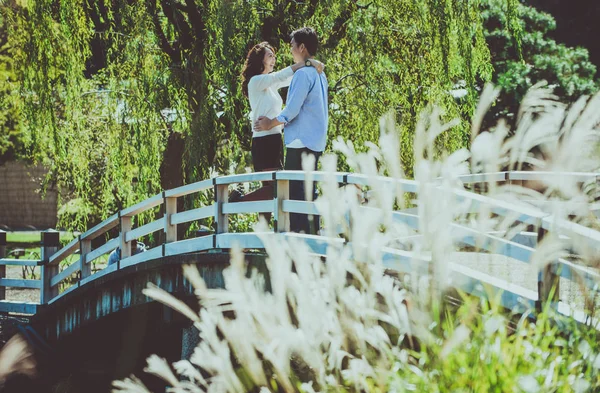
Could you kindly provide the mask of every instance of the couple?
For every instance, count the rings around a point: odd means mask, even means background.
[[[284,129],[286,152],[284,169],[289,170],[302,170],[302,156],[308,154],[313,155],[316,169],[317,162],[325,147],[328,121],[328,83],[323,69],[324,65],[314,59],[318,45],[317,33],[311,28],[305,27],[291,33],[291,51],[295,64],[277,72],[272,72],[275,64],[275,50],[266,42],[256,45],[249,51],[242,74],[242,90],[250,102],[251,112],[250,116],[253,124],[252,155],[254,171],[282,170],[283,156],[282,130]],[[293,232],[317,233],[319,218],[315,217],[311,220],[305,215],[291,213],[290,218],[290,227]],[[273,198],[274,182],[263,182],[263,187],[252,193],[234,198],[238,201],[253,201]],[[305,200],[304,181],[290,181],[290,195],[291,200]],[[281,110],[283,102],[278,92],[278,88],[289,86],[285,109]],[[316,197],[316,190],[313,185],[313,201]]]

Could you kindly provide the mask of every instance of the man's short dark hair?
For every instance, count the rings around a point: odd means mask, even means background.
[[[317,34],[313,28],[307,27],[303,27],[291,33],[290,38],[294,40],[297,45],[304,44],[307,50],[311,56],[316,55],[318,46],[318,39]]]

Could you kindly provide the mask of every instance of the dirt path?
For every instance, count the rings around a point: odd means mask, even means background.
[[[40,299],[40,289],[13,288],[6,288],[6,299],[11,301],[39,303]],[[23,279],[23,271],[21,266],[7,266],[6,271],[6,278],[17,279]],[[34,272],[38,278],[40,273],[41,268],[36,266]],[[26,278],[30,278],[29,274],[30,270],[29,271]]]

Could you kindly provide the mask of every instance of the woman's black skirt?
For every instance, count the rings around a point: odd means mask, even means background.
[[[251,149],[252,159],[252,163],[255,171],[278,170],[283,168],[283,146],[282,135],[278,133],[261,137],[252,138],[252,145]]]

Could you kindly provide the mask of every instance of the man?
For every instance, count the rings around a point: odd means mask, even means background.
[[[305,27],[295,31],[291,35],[291,52],[295,62],[304,62],[307,66],[296,71],[291,82],[287,97],[285,109],[275,118],[260,117],[255,124],[255,130],[268,130],[279,125],[284,125],[284,142],[286,147],[285,170],[302,170],[302,161],[303,155],[311,155],[315,157],[314,171],[316,168],[317,162],[325,147],[328,122],[328,83],[325,73],[318,73],[308,60],[313,58],[316,54],[318,45],[318,38],[316,32],[311,28]],[[290,227],[293,232],[317,233],[318,229],[319,217],[314,217],[311,224],[307,215],[291,213],[290,218]],[[305,200],[304,181],[292,181],[290,185],[290,200]],[[313,201],[316,197],[316,191],[313,184]]]

